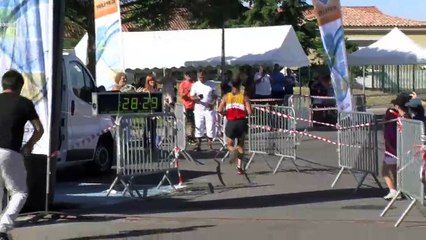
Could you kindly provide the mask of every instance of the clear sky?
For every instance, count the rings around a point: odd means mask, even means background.
[[[416,20],[426,21],[426,0],[340,0],[342,6],[375,6],[379,8],[382,12],[388,15],[401,17]],[[310,4],[313,2],[310,0],[305,1]]]

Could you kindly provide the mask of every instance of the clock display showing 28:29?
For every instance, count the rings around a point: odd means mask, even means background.
[[[161,97],[160,97],[156,95],[145,94],[141,93],[143,94],[134,94],[120,97],[120,105],[119,103],[120,110],[124,111],[139,112],[148,112],[153,111],[155,112],[161,109]]]

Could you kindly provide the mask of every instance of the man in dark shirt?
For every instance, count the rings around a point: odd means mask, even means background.
[[[44,132],[43,127],[35,110],[33,103],[28,99],[20,95],[24,82],[23,76],[18,72],[14,70],[10,70],[2,76],[2,81],[3,93],[0,94],[0,126],[2,129],[0,132],[0,189],[6,188],[11,194],[11,198],[0,220],[0,239],[8,239],[7,232],[13,228],[14,222],[26,201],[27,197],[26,169],[24,163],[24,156],[30,155],[36,142],[39,141]],[[35,130],[28,142],[23,147],[22,144],[25,125],[29,120]],[[3,190],[0,190],[0,200],[3,196]]]
[[[223,96],[230,92],[231,92],[232,88],[231,82],[233,78],[233,72],[231,70],[227,70],[224,75],[224,79],[221,80],[221,95]]]
[[[424,107],[422,105],[422,101],[418,98],[414,98],[404,105],[407,107],[408,107],[409,111],[411,114],[412,119],[421,121],[425,124],[426,124],[426,120]]]
[[[292,95],[294,94],[294,90],[293,89],[295,85],[295,79],[293,75],[292,74],[292,70],[289,68],[287,68],[286,73],[287,74],[284,79],[284,83],[285,95]]]
[[[283,99],[285,95],[284,88],[285,78],[284,74],[280,71],[281,69],[281,67],[277,64],[275,64],[271,75],[271,96],[272,98],[276,98]]]

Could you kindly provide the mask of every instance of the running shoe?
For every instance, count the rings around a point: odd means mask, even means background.
[[[395,191],[391,191],[385,196],[384,197],[385,200],[390,200],[394,198],[398,193],[398,192],[394,190]],[[401,195],[400,193],[396,199],[399,200],[401,199]]]
[[[237,174],[240,175],[244,175],[244,170],[240,167],[236,167],[237,170]]]

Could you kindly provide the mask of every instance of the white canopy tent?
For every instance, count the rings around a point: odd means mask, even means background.
[[[393,30],[376,42],[349,55],[348,60],[349,65],[354,66],[379,65],[401,65],[422,64],[426,64],[426,50],[422,48],[397,28],[394,28]]]
[[[212,66],[221,65],[222,38],[222,33],[221,29],[205,29],[199,30],[160,31],[148,32],[123,32],[123,39],[124,69],[139,69],[168,68]],[[274,26],[270,27],[236,28],[225,29],[225,47],[226,63],[234,65],[253,64],[277,64],[288,67],[296,67],[309,66],[309,61],[299,42],[292,26]],[[87,37],[87,33],[74,49],[77,56],[84,62],[86,61]]]

